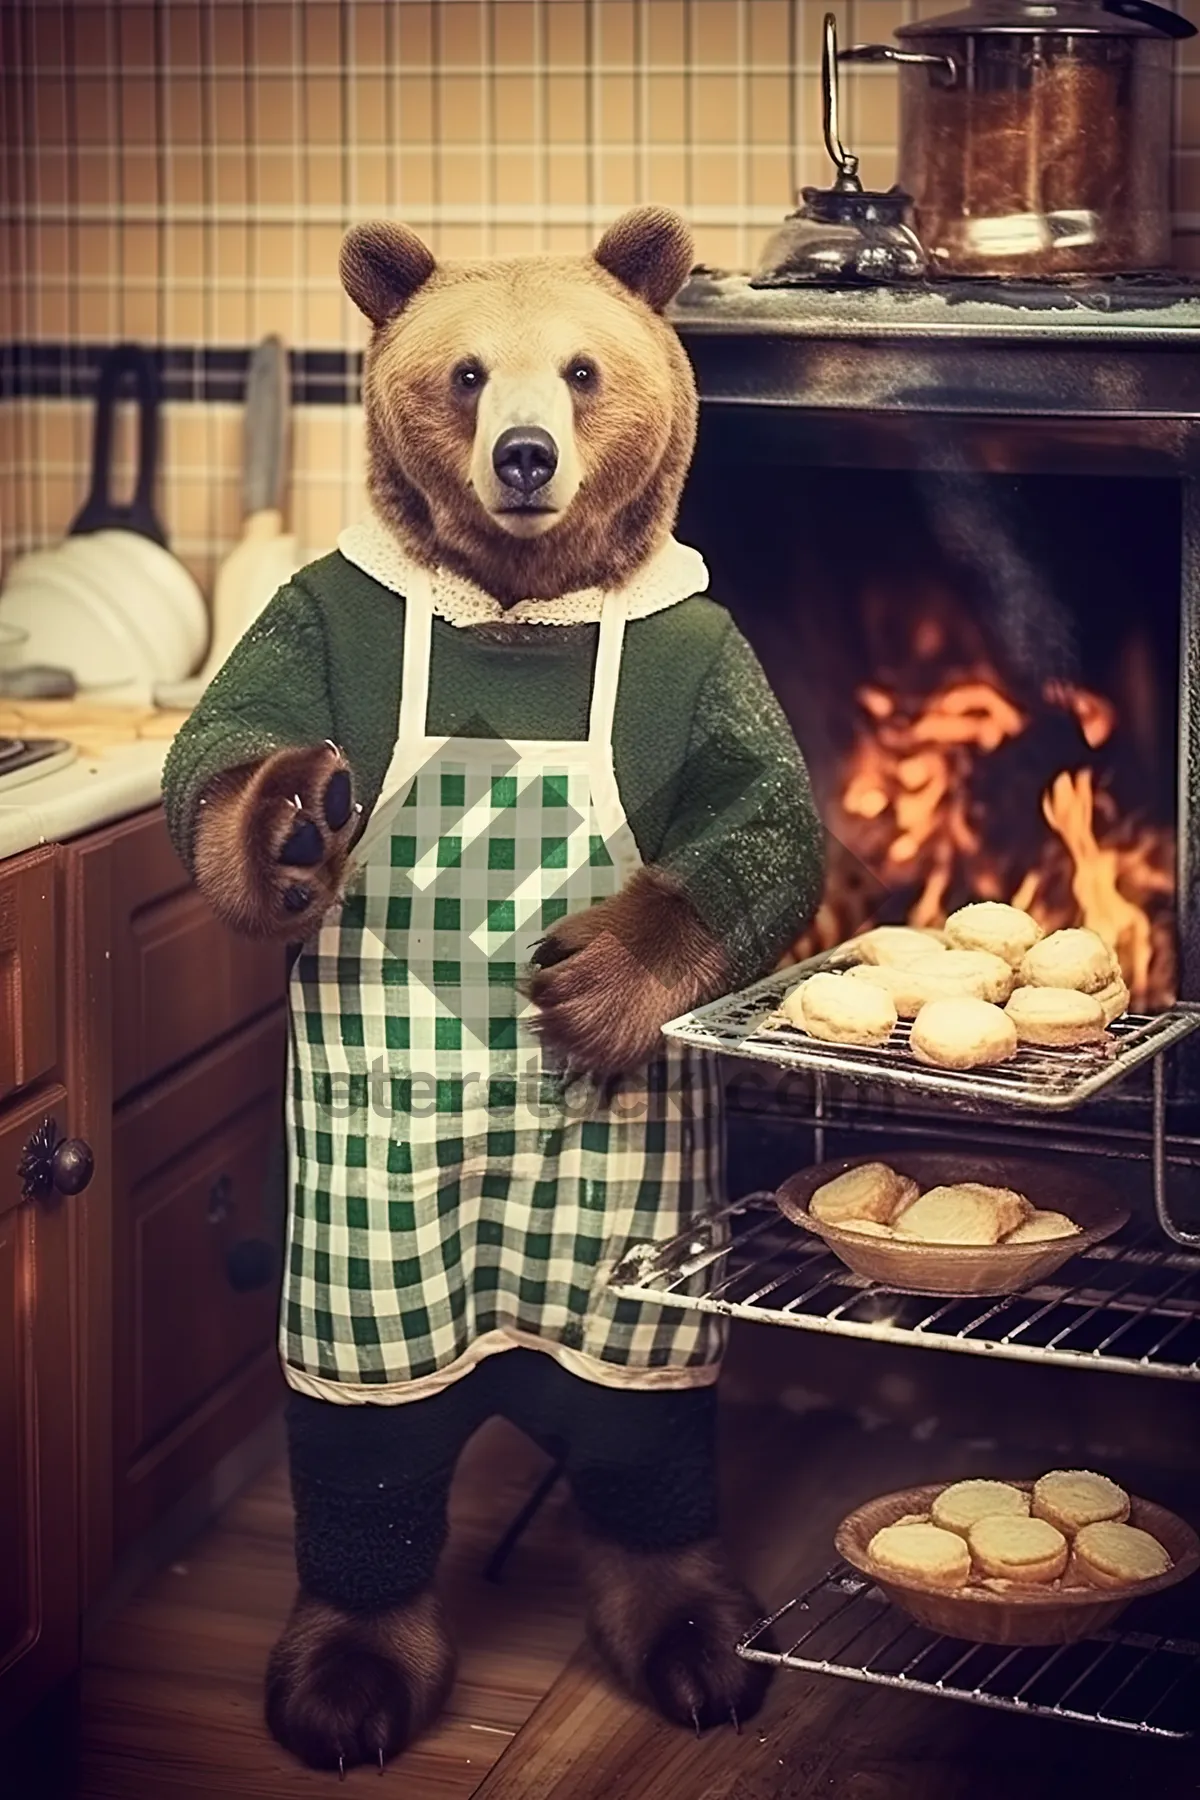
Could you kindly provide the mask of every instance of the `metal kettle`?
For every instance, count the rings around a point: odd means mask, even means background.
[[[803,188],[798,210],[787,218],[767,243],[758,269],[749,284],[754,287],[777,287],[815,283],[827,285],[904,283],[924,276],[927,259],[911,222],[912,198],[897,185],[886,191],[865,190],[858,175],[859,161],[841,143],[836,19],[829,13],[825,16],[821,75],[825,147],[838,173],[831,189]]]

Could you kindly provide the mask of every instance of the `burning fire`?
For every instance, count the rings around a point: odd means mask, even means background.
[[[984,664],[946,673],[943,628],[934,620],[918,624],[913,641],[914,661],[902,682],[874,680],[857,691],[861,719],[827,820],[833,842],[825,899],[810,929],[785,959],[795,961],[841,942],[874,920],[879,886],[908,897],[904,915],[911,925],[936,928],[954,908],[973,898],[1006,900],[1030,912],[1047,931],[1081,923],[1096,931],[1117,951],[1135,1010],[1154,1010],[1175,998],[1175,961],[1171,901],[1174,889],[1174,844],[1170,829],[1122,815],[1092,760],[1117,730],[1116,710],[1106,698],[1062,682],[1046,683],[1038,706],[1017,704],[996,672]],[[1029,817],[1022,844],[997,842],[979,789],[988,759],[1029,732],[1035,715],[1070,715],[1079,737],[1079,763],[1051,773],[1041,790],[1040,817]]]

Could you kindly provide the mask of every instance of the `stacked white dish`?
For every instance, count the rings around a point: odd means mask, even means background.
[[[210,631],[202,592],[187,569],[170,553],[153,505],[157,436],[158,382],[153,362],[139,346],[126,344],[109,351],[102,363],[98,388],[91,490],[64,543],[23,557],[10,572],[0,599],[0,622],[24,631],[27,662],[70,671],[79,688],[116,702],[150,704],[155,685],[186,679],[202,659]],[[139,441],[135,491],[128,505],[110,499],[114,420],[121,382],[132,376],[139,406]]]

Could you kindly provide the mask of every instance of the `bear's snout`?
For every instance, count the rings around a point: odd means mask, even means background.
[[[549,483],[557,469],[559,458],[557,445],[549,432],[537,427],[519,426],[504,430],[495,442],[492,455],[493,468],[500,482],[523,499],[527,499]]]

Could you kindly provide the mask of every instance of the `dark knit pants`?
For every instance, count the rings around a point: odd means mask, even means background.
[[[504,1416],[553,1457],[562,1458],[576,1504],[590,1533],[631,1550],[677,1550],[716,1533],[715,1387],[659,1392],[606,1388],[572,1375],[545,1352],[518,1348],[491,1356],[438,1395],[398,1405],[344,1405],[292,1394],[288,1411],[290,1467],[296,1522],[296,1561],[301,1588],[310,1596],[356,1611],[397,1605],[429,1584],[447,1536],[447,1496],[459,1454],[476,1429],[492,1416]]]

